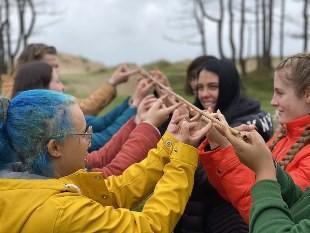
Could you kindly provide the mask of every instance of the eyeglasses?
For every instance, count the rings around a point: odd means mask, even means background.
[[[80,136],[86,140],[88,143],[90,147],[92,139],[93,131],[92,127],[91,125],[87,125],[85,130],[84,133],[71,133],[70,135]]]

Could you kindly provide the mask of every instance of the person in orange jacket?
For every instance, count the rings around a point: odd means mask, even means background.
[[[274,80],[274,94],[271,103],[278,113],[278,120],[281,125],[280,129],[275,133],[273,137],[268,143],[274,159],[291,177],[296,185],[303,190],[310,185],[310,147],[309,143],[310,123],[310,56],[307,52],[289,57],[281,62],[275,69]],[[233,204],[247,223],[249,222],[249,212],[252,200],[251,199],[250,191],[255,182],[255,173],[242,164],[236,155],[232,146],[225,140],[215,134],[210,133],[204,143],[199,147],[200,153],[200,158],[207,174],[209,181],[225,199]]]

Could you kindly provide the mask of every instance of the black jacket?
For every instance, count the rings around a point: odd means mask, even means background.
[[[176,227],[174,233],[245,233],[249,232],[248,227],[243,221],[239,214],[231,204],[222,199],[215,189],[208,183],[206,174],[201,165],[198,167],[195,174],[194,187],[184,213]],[[235,127],[241,124],[255,124],[258,131],[266,141],[272,136],[273,131],[271,118],[270,114],[261,110],[259,102],[248,98],[241,94],[241,89],[240,78],[237,69],[230,61],[223,59],[218,59],[214,57],[209,57],[201,67],[199,73],[203,70],[207,70],[218,75],[219,79],[219,93],[217,103],[215,110],[220,109],[230,126]],[[200,110],[204,108],[197,98],[194,103]]]
[[[205,172],[201,165],[199,165],[195,173],[194,186],[191,197],[188,202],[184,213],[176,227],[173,233],[245,233],[249,232],[248,226],[244,222],[238,213],[232,205],[224,200],[208,182],[206,173]],[[243,124],[255,124],[259,133],[263,136],[266,141],[272,137],[272,122],[270,114],[261,110],[259,102],[250,99],[245,97],[241,97],[239,103],[234,107],[235,111],[232,114],[230,121],[230,125],[234,127]]]

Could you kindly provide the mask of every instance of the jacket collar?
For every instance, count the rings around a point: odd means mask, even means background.
[[[307,114],[307,115],[297,118],[292,121],[289,122],[284,125],[286,129],[287,133],[288,136],[291,137],[300,137],[300,136],[308,125],[310,125],[310,114]]]
[[[112,194],[108,190],[106,184],[105,179],[101,173],[97,172],[87,172],[84,170],[79,170],[79,171],[64,177],[57,179],[14,179],[10,178],[0,179],[0,190],[15,189],[39,189],[37,190],[43,189],[48,190],[52,193],[56,194],[58,193],[69,192],[82,195],[87,197],[100,203],[103,205],[112,205]]]

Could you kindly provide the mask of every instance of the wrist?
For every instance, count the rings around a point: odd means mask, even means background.
[[[138,107],[141,101],[140,101],[136,99],[131,99],[130,106],[134,107]]]
[[[116,85],[117,85],[113,79],[109,79],[108,81],[108,85],[109,84],[114,87],[116,87]]]
[[[276,172],[276,168],[273,163],[269,165],[264,167],[264,168],[256,172],[256,182],[260,181],[261,180],[272,180],[277,181]]]

